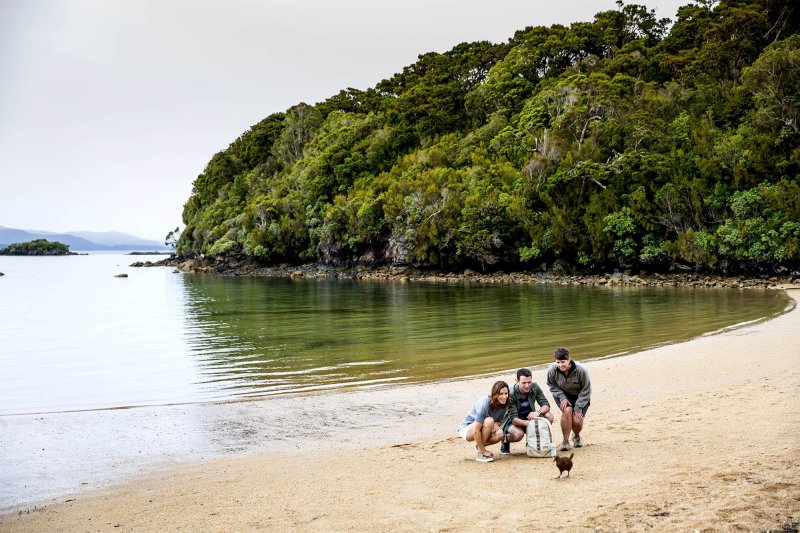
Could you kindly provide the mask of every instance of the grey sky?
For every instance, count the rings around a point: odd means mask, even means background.
[[[191,192],[191,184],[214,153],[222,149],[261,118],[300,102],[316,103],[346,87],[365,89],[414,62],[419,54],[431,51],[444,52],[460,42],[484,40],[503,43],[521,27],[590,20],[597,11],[617,8],[613,0],[410,0],[387,3],[374,0],[229,0],[216,2],[189,0],[0,0],[0,225],[25,229],[119,231],[159,240],[180,222],[181,208]],[[641,1],[662,17],[672,17],[687,0]]]

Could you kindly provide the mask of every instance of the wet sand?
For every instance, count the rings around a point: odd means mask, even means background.
[[[554,479],[559,473],[551,460],[526,458],[522,444],[512,445],[512,455],[500,457],[488,465],[475,462],[473,448],[456,436],[457,425],[474,400],[487,392],[494,379],[514,380],[512,375],[491,376],[472,380],[220,405],[233,426],[219,430],[235,443],[237,417],[246,429],[258,417],[256,440],[249,431],[238,432],[260,452],[240,457],[160,464],[159,470],[113,486],[19,506],[0,518],[0,530],[9,531],[301,530],[346,531],[400,530],[409,531],[507,530],[515,523],[525,523],[535,530],[592,531],[598,530],[747,531],[798,527],[800,508],[800,311],[794,310],[768,322],[626,356],[586,363],[593,382],[592,406],[583,435],[585,446],[573,452],[575,465],[569,478]],[[545,368],[534,368],[534,379],[544,386]],[[792,289],[788,294],[797,301],[800,290]],[[319,431],[307,422],[317,420]]]

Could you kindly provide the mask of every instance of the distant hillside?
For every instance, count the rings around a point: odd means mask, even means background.
[[[165,251],[170,249],[156,241],[142,239],[138,237],[118,232],[96,232],[80,231],[68,233],[60,233],[41,231],[28,231],[0,226],[0,247],[6,247],[12,244],[34,241],[40,239],[53,240],[66,244],[74,251],[112,251],[116,250],[145,251]]]
[[[141,246],[145,247],[149,250],[160,249],[165,249],[163,242],[145,239],[140,238],[126,233],[118,232],[70,231],[67,233],[87,240],[99,245],[115,247],[118,246],[125,246],[127,250],[132,246]]]

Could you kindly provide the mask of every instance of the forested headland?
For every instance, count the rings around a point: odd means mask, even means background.
[[[618,4],[618,9],[598,13],[593,21],[522,29],[504,43],[461,43],[448,52],[420,54],[417,62],[366,90],[348,88],[315,105],[303,103],[266,117],[213,157],[196,180],[182,215],[185,227],[177,243],[178,254],[247,257],[264,264],[314,262],[342,266],[411,265],[443,269],[528,270],[557,262],[585,272],[619,269],[658,272],[678,267],[718,273],[785,272],[800,267],[800,8],[795,0],[707,0],[681,7],[673,20],[659,18],[644,6]]]

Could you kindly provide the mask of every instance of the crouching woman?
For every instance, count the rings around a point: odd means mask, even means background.
[[[493,452],[486,450],[486,446],[498,443],[503,439],[503,431],[501,426],[508,407],[509,386],[503,381],[497,381],[493,385],[489,396],[479,398],[464,419],[459,428],[459,434],[467,442],[475,441],[475,448],[478,454],[475,459],[480,462],[490,462],[494,460]]]

